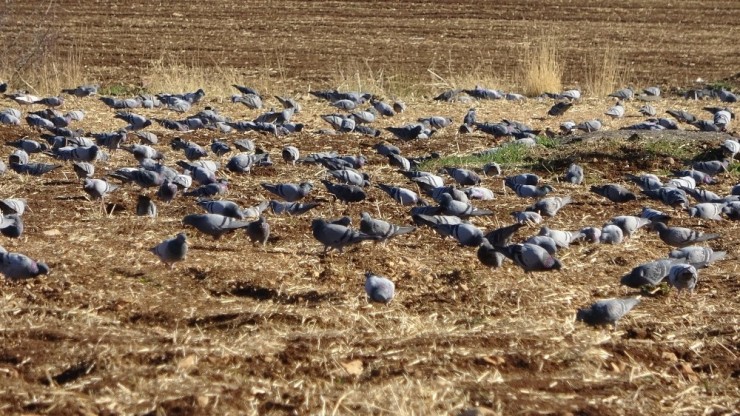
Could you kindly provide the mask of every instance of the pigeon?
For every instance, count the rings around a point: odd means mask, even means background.
[[[540,228],[539,235],[549,237],[554,240],[558,247],[568,248],[570,244],[575,241],[581,237],[580,233],[575,233],[566,231],[551,229],[548,227],[544,226]]]
[[[387,156],[389,164],[393,166],[397,167],[402,170],[407,171],[411,169],[411,162],[406,158],[398,154],[392,153]]]
[[[496,268],[500,267],[503,263],[505,256],[494,248],[494,247],[488,240],[484,239],[478,248],[477,257],[482,264],[488,267],[492,268]]]
[[[24,228],[24,224],[22,218],[17,214],[4,215],[4,216],[0,218],[0,234],[1,234],[9,238],[19,238],[23,234]]]
[[[606,184],[608,185],[597,186],[595,185],[590,188],[591,192],[593,192],[606,198],[615,203],[624,203],[629,201],[636,200],[635,194],[631,192],[626,188],[620,185],[614,184]]]
[[[544,216],[550,217],[554,217],[561,208],[568,204],[572,202],[572,198],[569,195],[564,197],[550,197],[544,198],[538,201],[534,204],[526,208],[526,211],[533,211],[538,213]]]
[[[92,199],[96,200],[100,199],[104,199],[106,195],[114,191],[120,187],[110,183],[104,180],[98,179],[92,179],[86,178],[83,182],[83,188],[84,192],[88,194]]]
[[[7,199],[0,200],[0,210],[4,215],[13,214],[23,215],[26,210],[28,206],[26,200],[22,198],[9,198]]]
[[[342,225],[327,223],[324,219],[316,218],[311,222],[311,227],[314,238],[324,245],[324,253],[326,253],[331,249],[338,250],[341,254],[345,246],[362,242],[368,240],[377,240],[379,237],[366,234]]]
[[[495,249],[511,259],[527,273],[542,271],[560,270],[562,266],[559,260],[550,255],[545,249],[537,245],[524,243],[525,244],[515,244],[504,247],[495,247]]]
[[[683,170],[675,171],[674,174],[679,177],[689,177],[693,179],[695,183],[704,184],[713,184],[717,181],[711,176],[703,172],[692,169],[689,170]]]
[[[250,173],[252,168],[258,166],[268,166],[272,165],[272,161],[270,159],[269,153],[255,154],[240,153],[231,157],[226,166],[226,169],[232,172],[243,173]]]
[[[670,109],[665,112],[672,116],[677,120],[684,123],[694,123],[698,119],[693,115],[683,110],[674,110]]]
[[[604,114],[614,119],[620,118],[624,117],[625,111],[625,109],[621,102],[619,102],[614,106],[610,107]]]
[[[285,146],[282,150],[281,154],[285,162],[295,165],[295,162],[299,159],[300,155],[299,151],[296,147],[292,146]]]
[[[693,169],[700,171],[712,176],[716,176],[723,172],[727,171],[728,166],[730,161],[728,158],[723,160],[703,161],[693,163],[692,166]]]
[[[141,216],[146,216],[154,218],[157,217],[157,208],[153,201],[151,200],[149,196],[143,195],[139,195],[137,202],[136,209],[136,215]]]
[[[224,179],[220,179],[216,182],[210,183],[193,189],[184,193],[185,196],[194,196],[199,198],[206,197],[204,198],[212,197],[216,195],[221,195],[227,192],[228,188],[228,182]]]
[[[23,138],[16,141],[5,143],[8,145],[16,147],[24,151],[29,154],[40,153],[48,150],[48,146],[44,143],[41,143],[31,139]]]
[[[461,246],[476,247],[480,245],[484,239],[482,231],[477,227],[469,223],[451,224],[446,224],[440,223],[433,226],[434,230],[444,238],[448,236],[451,236],[456,239]]]
[[[166,203],[173,201],[177,195],[178,191],[178,186],[175,182],[168,180],[164,180],[158,189],[156,194],[158,199]],[[190,184],[187,186],[183,186],[183,189],[188,189]],[[186,178],[190,178],[189,176],[181,175]]]
[[[383,303],[388,303],[393,299],[395,292],[395,286],[393,282],[387,278],[376,275],[369,271],[365,273],[365,291],[369,299],[374,302]]]
[[[512,215],[518,224],[537,224],[542,223],[543,219],[539,213],[531,211],[513,211]]]
[[[573,106],[573,103],[569,101],[563,101],[555,103],[549,110],[547,114],[554,117],[562,115],[569,109]]]
[[[601,229],[600,240],[599,238],[600,243],[605,244],[620,244],[623,240],[624,234],[621,228],[616,225],[606,225]]]
[[[49,267],[44,263],[35,261],[28,257],[20,253],[0,252],[0,272],[8,279],[15,281],[33,278],[45,274],[49,274]]]
[[[633,182],[637,185],[643,190],[656,190],[664,186],[661,180],[656,175],[650,174],[645,174],[638,176],[630,174],[626,174],[626,178]]]
[[[270,227],[265,218],[265,217],[260,215],[258,219],[252,222],[250,222],[246,228],[246,233],[248,237],[252,243],[260,243],[264,246],[266,244],[270,234]]]
[[[702,219],[713,220],[722,220],[721,215],[726,204],[720,203],[699,203],[687,209],[688,213],[690,217],[697,217]]]
[[[508,226],[501,227],[485,234],[484,238],[491,243],[494,247],[504,247],[509,245],[512,237],[519,229],[523,227],[523,224],[515,223]]]
[[[444,167],[443,170],[455,180],[459,185],[464,186],[469,186],[480,185],[481,179],[478,174],[470,170],[466,169],[448,167]]]
[[[165,240],[149,250],[158,257],[163,263],[171,268],[174,268],[174,263],[185,260],[188,250],[188,245],[187,238],[185,233],[179,233],[176,237]]]
[[[657,111],[653,106],[649,105],[643,105],[638,111],[643,115],[649,117],[654,117],[657,115]]]
[[[537,186],[533,185],[514,184],[511,188],[519,197],[526,198],[542,198],[550,192],[554,190],[550,185]]]
[[[328,174],[332,176],[340,182],[346,184],[360,186],[369,186],[370,182],[369,183],[370,176],[366,173],[362,173],[354,169],[346,168],[347,169],[331,170],[327,171]]]
[[[245,217],[245,213],[237,203],[227,200],[201,200],[196,203],[210,214],[217,214],[236,219],[243,220]]]
[[[501,167],[498,163],[494,162],[490,162],[485,164],[482,168],[483,173],[487,176],[501,175],[502,171]]]
[[[716,252],[712,249],[708,247],[694,246],[689,246],[673,250],[669,253],[669,257],[673,259],[678,259],[694,265],[703,264],[710,264],[716,261],[724,259],[727,253],[724,251],[720,251]]]
[[[578,185],[582,184],[584,177],[584,175],[582,167],[576,164],[571,164],[568,169],[564,177],[565,181],[573,184]]]
[[[266,190],[276,195],[281,197],[288,202],[295,202],[306,197],[313,187],[311,183],[307,182],[303,182],[299,184],[290,183],[278,184],[275,185],[267,183],[261,183],[261,186]]]
[[[473,216],[493,215],[493,211],[489,210],[476,208],[468,203],[454,200],[452,196],[448,193],[442,193],[439,204],[444,215],[454,215],[464,219]]]
[[[726,205],[723,209],[723,213],[731,220],[737,221],[740,220],[740,201],[734,201],[736,202],[731,202]]]
[[[575,126],[576,129],[581,130],[588,133],[597,131],[601,129],[602,128],[602,124],[600,120],[594,119],[595,120],[590,120],[580,123]]]
[[[224,234],[234,231],[234,230],[247,227],[250,223],[217,214],[191,214],[185,216],[183,219],[183,224],[194,227],[199,231],[203,233],[211,236],[215,239],[219,238]]]
[[[432,215],[427,215],[419,213],[416,213],[412,215],[413,224],[420,225],[425,225],[433,228],[438,224],[461,224],[463,220],[456,216]]]
[[[385,192],[395,200],[401,204],[405,206],[416,205],[426,205],[426,203],[414,192],[408,189],[400,187],[395,187],[380,183],[376,186]]]
[[[24,174],[34,176],[40,176],[50,172],[62,166],[63,165],[59,165],[40,163],[28,163],[22,164],[14,162],[10,162],[10,168],[14,171],[19,174]]]
[[[650,219],[633,216],[617,216],[610,219],[605,225],[615,225],[621,229],[624,236],[631,238],[637,229],[649,224],[652,221],[648,220]]]
[[[679,292],[683,290],[688,290],[691,294],[694,290],[698,280],[698,273],[695,267],[689,264],[676,264],[670,268],[668,276],[668,281],[671,286],[676,288]]]
[[[726,139],[721,146],[721,149],[724,154],[732,160],[740,153],[740,143],[738,140]]]
[[[335,198],[347,204],[356,202],[360,202],[366,199],[367,196],[363,188],[356,185],[334,184],[326,180],[321,180],[328,192],[332,194]]]
[[[114,116],[114,118],[119,119],[130,124],[125,129],[129,131],[134,131],[141,130],[152,125],[152,121],[143,116],[134,113],[128,112],[117,112]]]
[[[688,198],[685,191],[681,189],[668,187],[662,187],[656,190],[643,190],[641,193],[651,198],[661,200],[665,204],[674,207],[684,207],[688,206]]]
[[[662,259],[645,263],[635,267],[627,274],[622,277],[620,281],[621,285],[637,289],[643,286],[657,286],[667,277],[672,266],[681,260],[673,258]]]
[[[469,187],[462,190],[462,191],[469,199],[486,201],[495,199],[495,195],[493,191],[487,188],[481,187]]]
[[[164,178],[159,173],[140,168],[120,168],[108,176],[110,176],[123,181],[124,183],[133,182],[143,188],[159,186],[164,182]]]
[[[552,238],[548,236],[540,235],[531,237],[524,242],[530,244],[537,245],[545,249],[550,255],[554,255],[558,249],[558,245],[556,241]]]
[[[578,232],[583,236],[584,241],[592,243],[599,243],[601,236],[601,229],[594,227],[584,227]]]
[[[507,186],[513,189],[513,186],[517,184],[537,186],[541,178],[535,174],[527,173],[522,174],[507,176],[504,181]]]
[[[386,241],[398,235],[406,234],[414,231],[416,227],[403,227],[378,219],[373,219],[368,212],[362,212],[361,214],[360,231],[366,234],[379,237],[378,241]]]
[[[379,155],[386,157],[391,154],[399,154],[401,153],[399,148],[386,142],[379,142],[372,147],[375,149]]]
[[[273,200],[269,201],[269,205],[272,211],[275,215],[290,214],[288,215],[301,215],[318,206],[320,204],[315,202],[303,203],[295,202],[291,203],[287,203]]]
[[[649,227],[654,231],[658,231],[660,237],[663,242],[671,246],[678,247],[685,247],[693,244],[694,243],[716,239],[721,236],[718,234],[708,234],[687,228],[677,227],[669,227],[661,222],[652,222]]]
[[[231,152],[231,147],[229,147],[229,145],[222,141],[217,139],[213,139],[210,147],[212,152],[219,157]]]
[[[578,309],[576,319],[592,326],[611,325],[616,329],[617,321],[625,315],[631,310],[640,302],[640,298],[628,298],[624,299],[613,299],[601,300],[596,302],[587,308]]]
[[[610,97],[619,98],[617,99],[624,100],[629,100],[633,98],[634,96],[634,91],[630,88],[625,88],[618,90],[608,95]]]
[[[73,95],[80,98],[85,97],[92,95],[96,95],[98,91],[99,86],[95,84],[85,85],[78,86],[72,89],[62,89],[62,93]]]

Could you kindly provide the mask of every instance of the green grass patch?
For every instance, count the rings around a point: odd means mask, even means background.
[[[669,139],[659,139],[655,140],[650,140],[640,144],[640,149],[647,155],[657,157],[671,157],[675,159],[688,159],[694,157],[694,152],[691,148],[691,144],[687,141],[681,141]]]
[[[550,149],[554,149],[560,147],[562,144],[562,142],[556,138],[552,138],[545,136],[537,136],[536,140],[537,144],[546,148]]]
[[[420,166],[420,170],[429,170],[433,171],[445,166],[449,166],[471,168],[479,168],[488,163],[496,162],[502,165],[521,165],[536,152],[536,148],[529,147],[518,144],[507,144],[497,148],[494,153],[482,155],[452,155],[436,159],[432,159],[424,163]]]

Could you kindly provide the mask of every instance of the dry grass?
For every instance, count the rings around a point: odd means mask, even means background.
[[[545,92],[558,92],[562,90],[563,65],[558,43],[552,38],[543,38],[538,42],[525,48],[523,55],[519,77],[522,90],[524,94],[531,97],[540,95]]]
[[[582,85],[585,93],[595,97],[604,97],[623,85],[626,80],[626,71],[624,63],[616,49],[607,46],[601,51],[588,55],[583,65],[584,69],[584,77]]]

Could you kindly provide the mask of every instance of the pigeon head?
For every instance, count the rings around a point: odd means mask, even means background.
[[[178,241],[185,241],[187,240],[187,236],[186,233],[182,232],[176,235],[178,236],[176,237]]]
[[[37,266],[38,272],[37,270],[36,276],[41,275],[45,275],[49,273],[49,269],[48,265],[42,262],[37,262]]]

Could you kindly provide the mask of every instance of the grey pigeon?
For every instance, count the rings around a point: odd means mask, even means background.
[[[548,115],[553,116],[553,117],[562,115],[569,109],[573,106],[573,103],[568,101],[562,101],[554,104],[548,111]]]
[[[433,215],[429,215],[418,213],[412,215],[413,222],[417,225],[425,225],[433,228],[439,224],[461,224],[463,220],[456,216]]]
[[[512,215],[517,223],[522,224],[537,224],[542,223],[543,219],[539,213],[531,211],[513,211]]]
[[[617,99],[624,100],[629,100],[633,98],[634,96],[634,91],[630,88],[625,88],[618,90],[608,95],[610,97],[619,98]]]
[[[6,278],[14,281],[28,279],[36,277],[40,275],[49,273],[49,268],[45,263],[37,262],[22,254],[6,252],[0,252],[0,273],[4,275]]]
[[[578,309],[576,319],[592,326],[611,325],[616,329],[617,321],[625,315],[631,310],[640,302],[640,298],[628,298],[624,299],[613,299],[601,300],[596,302],[587,308]]]
[[[226,169],[233,172],[242,173],[250,173],[253,167],[262,166],[269,166],[273,164],[270,158],[269,153],[257,154],[240,153],[231,157],[226,166]]]
[[[492,231],[485,234],[484,238],[491,243],[491,245],[498,247],[504,247],[510,244],[511,238],[517,231],[523,227],[523,224],[518,223],[514,223],[514,224],[498,228]]]
[[[600,242],[603,244],[620,244],[623,240],[624,234],[621,228],[615,225],[607,225],[602,228],[600,238]]]
[[[584,241],[592,243],[599,243],[601,236],[601,229],[594,227],[583,227],[579,232],[583,237]]]
[[[637,229],[649,224],[652,221],[648,220],[650,219],[633,216],[619,216],[611,218],[606,225],[616,225],[622,230],[623,234],[629,238],[635,233]]]
[[[639,288],[643,286],[657,286],[667,277],[672,266],[681,260],[671,258],[669,259],[662,259],[645,263],[635,267],[627,274],[622,277],[620,281],[621,284],[632,288]]]
[[[62,89],[62,93],[73,95],[77,97],[85,97],[97,94],[100,85],[94,84],[89,85],[84,85],[78,86],[72,89]]]
[[[367,186],[370,184],[369,180],[370,178],[367,173],[362,173],[354,169],[346,168],[347,169],[331,170],[326,172],[342,183],[359,186]]]
[[[483,173],[487,176],[500,175],[502,174],[502,170],[500,165],[498,163],[494,162],[490,162],[485,164],[482,168]]]
[[[681,189],[668,187],[662,187],[656,190],[643,190],[642,194],[654,199],[658,199],[665,204],[674,207],[684,207],[688,206],[688,198],[686,192]]]
[[[609,108],[604,114],[615,119],[624,117],[625,111],[625,109],[621,102],[617,102],[617,104]]]
[[[193,189],[184,193],[185,196],[206,197],[212,197],[216,195],[221,195],[227,192],[228,186],[228,182],[224,179],[220,179],[216,182],[207,184]]]
[[[362,242],[368,240],[377,240],[378,237],[359,232],[348,227],[337,224],[327,223],[324,219],[317,218],[312,221],[311,225],[313,237],[324,245],[324,253],[326,253],[331,249],[338,250],[341,254],[345,246]]]
[[[595,193],[604,197],[615,203],[622,203],[634,200],[636,200],[635,194],[631,192],[626,188],[620,185],[614,184],[606,184],[608,185],[596,186],[591,186],[590,190]]]
[[[519,197],[526,198],[542,198],[550,192],[554,190],[550,185],[537,186],[533,185],[514,184],[511,188]]]
[[[595,120],[590,120],[580,123],[575,126],[575,128],[586,132],[594,132],[599,130],[602,128],[602,124],[600,120],[594,119]]]
[[[0,210],[4,215],[10,214],[14,214],[23,215],[27,208],[28,207],[26,199],[20,198],[8,198],[6,199],[0,200]]]
[[[118,189],[118,185],[111,184],[104,180],[98,179],[92,179],[86,178],[83,182],[83,189],[91,198],[95,200],[100,199],[104,199],[106,195]]]
[[[723,213],[731,220],[737,221],[740,220],[740,201],[734,201],[736,202],[731,202],[727,204],[723,209]]]
[[[377,151],[378,155],[379,154],[386,157],[391,154],[400,154],[400,149],[393,145],[386,142],[379,142],[372,147]]]
[[[657,114],[657,110],[651,105],[643,105],[638,111],[643,115],[649,117],[655,117]]]
[[[400,169],[406,171],[410,170],[411,166],[410,161],[406,158],[398,154],[392,153],[387,156],[389,164],[392,166],[398,167]]]
[[[241,220],[245,219],[245,214],[239,205],[233,201],[225,200],[201,200],[196,203],[201,207],[204,208],[208,213],[221,215]]]
[[[396,225],[380,219],[373,219],[368,212],[362,212],[361,214],[360,231],[366,234],[379,237],[378,241],[386,241],[398,235],[406,234],[414,231],[416,227],[404,227]]]
[[[430,128],[437,129],[441,129],[448,126],[452,123],[452,119],[444,117],[438,116],[434,116],[430,117],[424,118],[419,118],[417,121]]]
[[[639,186],[643,190],[656,190],[664,186],[661,180],[656,175],[650,174],[645,174],[638,176],[630,174],[626,174],[626,178],[630,180]]]
[[[299,151],[296,147],[292,146],[285,146],[282,150],[281,154],[284,161],[291,164],[295,165],[295,162],[299,159],[300,155]]]
[[[689,292],[693,292],[698,280],[698,273],[695,267],[689,264],[676,264],[670,268],[668,276],[668,281],[671,286],[676,288],[679,292],[683,290],[688,290]]]
[[[157,192],[157,198],[163,202],[168,203],[174,200],[177,195],[178,191],[178,186],[175,182],[168,180],[164,180]],[[188,178],[189,176],[182,175]],[[190,186],[183,188],[186,189]]]
[[[269,201],[265,200],[254,206],[243,209],[242,212],[244,218],[259,218],[266,209],[270,205]]]
[[[467,169],[456,168],[448,167],[444,167],[443,170],[455,180],[459,184],[462,186],[472,186],[480,184],[481,180],[477,173]]]
[[[693,244],[693,243],[711,240],[719,238],[720,234],[708,234],[687,228],[679,227],[669,227],[661,222],[652,222],[650,225],[651,229],[658,232],[662,241],[671,246],[678,247],[685,247]]]
[[[159,173],[140,168],[121,168],[108,175],[121,180],[125,183],[133,182],[143,188],[159,186],[164,182],[164,178]]]
[[[369,271],[365,273],[365,291],[369,299],[374,302],[383,303],[388,303],[393,299],[395,292],[395,286],[393,282],[386,278],[374,274]]]
[[[532,272],[556,270],[560,270],[562,266],[559,260],[550,255],[545,249],[537,245],[524,243],[526,244],[516,244],[505,247],[496,247],[496,250],[499,251],[507,257],[511,259],[526,272]]]
[[[20,174],[24,174],[34,176],[40,176],[50,172],[62,166],[42,163],[28,163],[22,164],[11,162],[9,166],[14,171]]]
[[[477,257],[482,264],[488,267],[496,268],[500,267],[503,263],[505,256],[501,252],[497,251],[494,247],[488,240],[484,239],[481,243],[478,249],[477,253]]]
[[[553,229],[549,229],[551,228],[544,226],[540,228],[539,235],[549,237],[553,239],[559,247],[566,248],[573,242],[582,237],[581,236],[580,233],[574,233],[569,231],[565,231]]]
[[[210,148],[213,153],[218,156],[222,156],[232,151],[231,147],[229,145],[222,141],[217,139],[213,139],[215,140],[212,140]]]
[[[415,205],[426,205],[424,201],[419,198],[418,194],[409,189],[400,187],[395,187],[381,183],[377,185],[378,187],[402,205],[406,206]]]
[[[137,202],[136,209],[136,215],[140,216],[157,217],[157,208],[156,206],[149,196],[143,195],[139,195]]]
[[[564,197],[550,197],[544,198],[538,201],[534,204],[526,208],[526,211],[532,211],[540,213],[542,215],[550,217],[554,217],[561,208],[568,204],[572,202],[572,198],[569,195]]]
[[[695,217],[703,219],[712,220],[722,220],[721,215],[726,204],[718,203],[699,203],[687,209],[688,213],[690,217]]]
[[[356,185],[334,184],[326,180],[321,180],[328,192],[332,194],[335,198],[345,203],[351,203],[360,202],[366,199],[366,194],[363,188]]]
[[[433,226],[434,230],[443,237],[451,236],[457,240],[460,245],[464,246],[475,247],[479,246],[484,239],[482,231],[477,227],[469,223],[451,224],[446,224],[440,223]]]
[[[495,195],[493,191],[487,188],[481,187],[469,187],[462,190],[462,191],[469,199],[486,201],[495,199]]]
[[[176,237],[165,240],[149,250],[158,257],[164,264],[173,268],[175,263],[185,259],[188,251],[188,245],[187,238],[185,233],[179,233]]]
[[[528,185],[538,185],[540,178],[536,174],[528,173],[524,173],[505,177],[504,181],[507,186],[513,189],[513,186],[517,184]]]
[[[246,228],[250,223],[243,221],[217,214],[191,214],[184,217],[182,221],[184,225],[192,226],[202,233],[209,235],[217,239],[221,237],[222,235],[241,228]]]
[[[468,203],[454,200],[452,196],[448,193],[442,193],[439,204],[444,215],[454,215],[464,219],[473,216],[493,215],[493,211],[475,208],[475,207]]]
[[[1,234],[9,238],[19,238],[23,234],[24,228],[24,224],[22,218],[17,214],[4,215],[4,216],[0,218],[0,234]]]
[[[545,249],[550,255],[554,255],[557,251],[559,246],[556,241],[552,238],[548,236],[544,235],[540,235],[531,237],[524,242],[530,244],[537,245]]]
[[[265,218],[260,215],[258,219],[250,223],[246,228],[246,233],[248,237],[252,243],[260,243],[264,246],[267,242],[269,238],[270,232],[270,227]]]
[[[674,110],[670,109],[665,112],[667,113],[675,118],[679,121],[685,123],[692,123],[698,120],[695,116],[683,110]]]
[[[75,173],[79,179],[92,178],[95,172],[95,166],[88,162],[73,162],[73,169]]]
[[[723,160],[703,161],[692,163],[692,168],[699,171],[706,173],[712,176],[715,176],[723,172],[727,171],[728,166],[730,161],[728,158]]]
[[[281,197],[288,202],[294,202],[306,197],[313,187],[311,183],[307,182],[303,182],[299,184],[290,183],[278,184],[261,183],[261,186],[265,189],[274,194]]]
[[[682,260],[693,265],[704,264],[708,264],[725,258],[727,253],[724,251],[715,252],[712,248],[699,246],[689,246],[673,250],[668,254],[670,258]]]
[[[574,184],[579,185],[583,182],[584,176],[582,167],[576,164],[571,164],[568,169],[564,177],[565,181]]]
[[[280,215],[284,214],[293,215],[301,215],[305,213],[318,206],[320,204],[315,202],[303,203],[296,202],[290,203],[271,200],[269,203],[270,208],[275,215]]]

